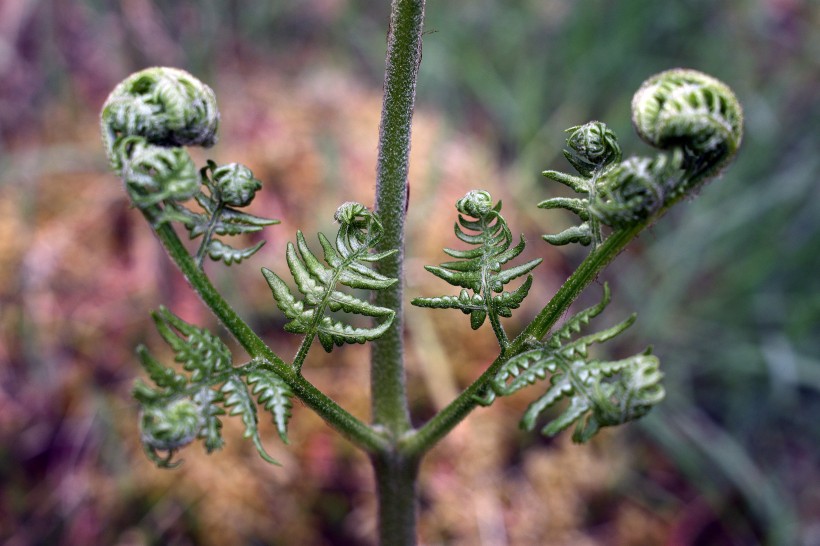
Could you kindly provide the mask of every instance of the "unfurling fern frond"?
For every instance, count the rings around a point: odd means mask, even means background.
[[[542,434],[552,436],[576,423],[576,427],[572,437],[574,442],[583,443],[592,438],[602,427],[619,425],[644,416],[665,397],[664,390],[660,382],[662,378],[657,357],[650,354],[640,354],[618,361],[587,361],[580,359],[559,362],[556,372],[551,379],[551,387],[543,396],[530,405],[522,419],[521,426],[527,430],[533,430],[539,417],[549,408],[563,398],[569,398],[569,404],[562,414],[543,427]]]
[[[743,129],[743,112],[737,98],[729,87],[715,78],[695,70],[687,69],[672,69],[653,76],[644,82],[634,96],[632,102],[632,122],[639,136],[650,145],[663,150],[683,150],[683,169],[686,174],[679,187],[673,189],[676,194],[687,192],[720,173],[734,158],[741,144]]]
[[[237,249],[220,240],[214,238],[215,235],[227,236],[258,232],[265,226],[279,224],[279,220],[267,219],[236,210],[251,203],[257,191],[261,188],[261,183],[246,166],[236,163],[220,166],[210,160],[200,172],[202,183],[208,192],[199,191],[194,197],[204,212],[198,214],[177,203],[163,218],[181,221],[188,230],[191,239],[202,236],[202,241],[195,257],[200,268],[206,254],[214,260],[221,261],[228,265],[238,263],[254,254],[264,245],[264,241],[243,249]]]
[[[468,250],[456,250],[445,248],[443,252],[458,260],[443,263],[439,266],[425,266],[426,270],[454,286],[463,287],[459,296],[445,296],[430,298],[415,298],[411,303],[417,306],[431,308],[458,309],[470,316],[472,329],[478,329],[489,315],[490,322],[503,349],[508,345],[507,336],[500,324],[499,318],[512,316],[512,310],[518,308],[527,295],[532,284],[532,276],[528,275],[524,283],[517,289],[511,292],[503,291],[504,286],[512,280],[527,274],[540,264],[543,259],[536,259],[523,264],[505,269],[503,265],[520,255],[526,245],[522,234],[518,244],[512,247],[513,237],[501,212],[501,201],[494,206],[489,192],[474,190],[457,202],[456,207],[460,214],[454,228],[457,239],[476,247]]]
[[[564,154],[581,176],[546,170],[544,176],[567,185],[583,197],[577,198],[552,198],[539,203],[540,208],[563,208],[578,215],[583,222],[558,234],[543,236],[548,243],[559,245],[576,242],[597,247],[603,240],[602,225],[617,229],[626,228],[651,217],[718,174],[732,160],[738,149],[742,136],[742,111],[736,98],[728,87],[714,78],[693,70],[675,69],[654,76],[643,84],[632,100],[633,123],[639,135],[651,145],[665,151],[652,158],[634,157],[621,161],[621,152],[615,136],[603,123],[593,122],[569,129],[568,148]]]
[[[210,146],[215,143],[219,117],[214,94],[209,87],[186,72],[171,68],[157,67],[144,70],[132,75],[115,88],[104,105],[101,117],[104,144],[112,167],[124,180],[126,189],[134,205],[148,213],[155,228],[166,222],[179,221],[188,229],[191,238],[203,237],[196,255],[197,264],[201,267],[205,255],[229,265],[252,256],[265,242],[260,242],[247,248],[238,249],[213,237],[252,233],[279,222],[247,214],[236,209],[250,204],[261,185],[248,168],[236,163],[220,166],[211,161],[198,173],[193,161],[183,146]],[[191,211],[181,203],[194,198],[202,208],[202,212]]]
[[[286,256],[288,265],[299,292],[305,297],[299,301],[281,278],[272,271],[263,268],[263,274],[270,287],[278,307],[290,321],[285,326],[285,331],[306,335],[293,364],[295,369],[299,370],[315,336],[327,352],[346,343],[363,343],[380,337],[392,323],[396,311],[374,305],[354,295],[338,290],[338,285],[367,290],[383,290],[398,281],[380,274],[366,265],[392,255],[396,250],[373,254],[371,250],[382,237],[383,229],[377,216],[360,203],[344,203],[337,211],[335,217],[340,224],[334,245],[320,232],[318,236],[324,255],[324,263],[310,250],[302,233],[297,231],[296,246],[288,242]],[[380,321],[375,327],[357,327],[327,315],[327,311],[372,317]]]
[[[271,413],[281,437],[286,441],[286,427],[290,413],[292,393],[281,378],[258,362],[252,362],[244,366],[234,367],[229,349],[220,339],[206,330],[190,325],[166,309],[162,307],[153,317],[159,332],[174,351],[176,360],[188,374],[181,374],[159,363],[143,345],[138,348],[138,354],[144,368],[156,386],[152,387],[139,380],[135,386],[134,395],[142,407],[140,423],[142,443],[149,458],[162,467],[176,466],[172,461],[175,452],[198,438],[203,439],[207,453],[221,448],[224,442],[221,435],[222,424],[220,418],[228,412],[232,415],[241,415],[246,428],[245,436],[252,439],[260,455],[268,462],[278,464],[265,452],[259,436],[257,410],[247,385],[254,385],[253,392]]]
[[[609,289],[605,284],[603,300],[597,305],[581,311],[569,319],[544,342],[511,358],[504,363],[488,385],[486,393],[478,402],[484,405],[490,405],[497,396],[507,396],[549,377],[551,386],[545,394],[530,405],[522,420],[522,427],[530,431],[534,428],[537,420],[545,411],[563,398],[569,398],[569,404],[563,413],[542,429],[543,434],[554,435],[578,421],[573,438],[576,442],[587,442],[601,427],[617,425],[642,416],[663,398],[664,394],[657,358],[647,352],[617,361],[590,360],[588,350],[591,344],[604,342],[613,338],[628,328],[636,320],[634,315],[621,323],[599,332],[582,336],[572,340],[572,336],[605,308],[610,299]]]
[[[132,136],[140,137],[152,145],[168,148],[187,146],[211,147],[216,141],[219,118],[215,95],[212,89],[185,71],[167,67],[153,67],[135,73],[116,86],[106,100],[101,113],[101,125],[104,143],[113,168],[118,171],[122,166],[122,158],[118,149],[118,140]]]

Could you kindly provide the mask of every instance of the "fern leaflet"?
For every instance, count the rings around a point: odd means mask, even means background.
[[[497,396],[507,396],[550,376],[550,387],[545,394],[530,405],[522,420],[522,427],[530,431],[534,428],[537,420],[545,411],[563,398],[569,398],[569,404],[563,413],[545,426],[541,433],[553,435],[578,422],[573,438],[577,442],[587,442],[601,427],[617,425],[644,415],[664,397],[658,359],[647,352],[617,361],[589,360],[588,348],[592,343],[604,343],[618,335],[634,323],[634,315],[622,322],[602,331],[572,339],[573,334],[602,312],[610,300],[610,291],[605,284],[603,300],[597,305],[584,310],[571,317],[544,342],[511,358],[504,363],[488,385],[487,393],[477,401],[483,405],[490,405]]]
[[[272,271],[263,268],[263,273],[278,307],[290,321],[285,326],[285,331],[306,335],[292,365],[299,371],[315,336],[327,352],[346,343],[363,343],[380,337],[390,325],[395,315],[394,310],[374,305],[358,297],[336,289],[339,284],[352,288],[371,290],[382,290],[393,285],[397,280],[382,275],[365,265],[393,254],[395,250],[374,254],[369,253],[382,237],[383,227],[376,216],[360,203],[345,203],[336,212],[335,219],[341,224],[334,245],[321,232],[318,236],[324,255],[324,263],[310,250],[302,233],[297,231],[296,246],[288,242],[286,256],[288,265],[299,292],[305,297],[298,301],[284,281]],[[327,311],[372,317],[381,320],[375,327],[356,327],[327,315]]]
[[[528,275],[524,283],[511,293],[503,291],[504,286],[512,280],[527,274],[540,264],[543,259],[536,259],[514,267],[503,269],[503,265],[520,255],[526,246],[523,234],[518,244],[512,247],[513,237],[501,212],[501,201],[493,206],[490,194],[485,191],[473,190],[456,203],[456,207],[460,214],[454,227],[456,238],[477,248],[466,250],[457,250],[445,248],[443,252],[458,260],[443,263],[439,266],[425,266],[426,270],[454,286],[463,287],[459,295],[428,298],[414,298],[411,303],[421,307],[445,309],[458,309],[470,316],[471,328],[478,329],[488,316],[502,348],[509,346],[508,339],[499,321],[499,317],[511,317],[513,309],[518,308],[527,295],[532,284],[532,276]]]
[[[258,232],[265,226],[279,224],[279,220],[267,219],[236,210],[251,203],[261,184],[246,166],[235,163],[219,166],[209,160],[200,173],[202,185],[208,191],[199,191],[193,196],[203,212],[195,212],[178,203],[172,203],[161,217],[161,221],[178,220],[184,225],[192,239],[202,236],[202,240],[196,255],[197,263],[201,268],[205,255],[216,261],[221,261],[227,265],[238,263],[254,254],[264,245],[264,240],[247,248],[237,249],[214,236],[232,236]]]
[[[277,375],[265,369],[258,369],[248,374],[247,381],[259,403],[272,414],[280,437],[285,444],[289,443],[287,435],[287,425],[291,414],[293,393],[288,385]]]
[[[142,407],[140,420],[142,444],[149,458],[162,467],[176,466],[172,461],[175,452],[198,438],[204,440],[206,451],[210,453],[223,446],[221,415],[241,415],[246,429],[245,436],[251,438],[261,456],[270,463],[279,464],[264,451],[259,434],[257,410],[248,386],[253,385],[253,394],[259,393],[259,400],[273,416],[280,436],[286,441],[286,428],[290,413],[292,393],[283,380],[261,363],[254,361],[243,366],[233,367],[230,350],[219,338],[205,330],[189,324],[163,307],[152,315],[160,334],[175,352],[175,359],[188,374],[181,374],[157,361],[143,345],[136,351],[155,388],[138,379],[133,394]]]

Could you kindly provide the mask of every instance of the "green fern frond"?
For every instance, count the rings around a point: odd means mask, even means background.
[[[264,240],[248,248],[237,249],[214,236],[232,236],[257,232],[266,226],[278,224],[279,220],[267,219],[249,214],[236,209],[251,204],[257,190],[261,189],[261,183],[246,166],[235,163],[219,166],[212,161],[208,161],[207,166],[200,170],[202,185],[208,191],[199,191],[194,197],[202,209],[201,213],[194,212],[180,204],[175,204],[167,208],[162,220],[176,220],[181,222],[187,229],[191,238],[203,237],[196,255],[197,263],[201,268],[205,255],[216,261],[221,261],[227,265],[238,263],[254,254],[264,245]]]
[[[731,89],[718,80],[694,70],[674,69],[653,76],[644,83],[635,95],[632,102],[633,125],[641,138],[651,145],[664,151],[653,157],[634,157],[621,161],[621,152],[614,134],[604,123],[592,122],[568,129],[570,133],[564,155],[581,176],[546,170],[544,176],[568,186],[583,197],[577,198],[552,198],[539,203],[538,207],[547,209],[562,208],[577,214],[583,223],[556,234],[545,235],[544,239],[551,244],[560,245],[577,242],[586,245],[599,246],[603,240],[602,225],[620,230],[645,220],[718,174],[734,157],[742,139],[743,116],[741,108]]]
[[[262,444],[258,429],[258,418],[256,405],[244,382],[238,376],[232,376],[221,386],[221,393],[226,396],[224,403],[224,407],[229,409],[229,415],[241,415],[245,428],[244,438],[251,438],[260,456],[269,463],[278,465],[279,463],[266,452]]]
[[[334,346],[349,343],[363,343],[380,337],[392,322],[396,312],[387,308],[376,306],[356,296],[337,290],[337,284],[364,290],[381,290],[393,285],[398,280],[386,277],[369,268],[366,264],[388,256],[395,251],[373,254],[369,253],[382,236],[383,229],[376,215],[359,203],[344,203],[334,216],[341,224],[336,237],[335,246],[321,233],[317,236],[324,252],[324,263],[309,248],[302,233],[297,231],[296,245],[288,242],[286,256],[289,269],[304,300],[298,300],[280,277],[273,271],[263,268],[263,273],[278,307],[290,321],[285,326],[285,331],[306,335],[294,362],[294,368],[300,369],[312,340],[317,337],[325,350],[330,352]],[[381,322],[374,327],[356,327],[325,315],[329,311],[376,318]]]
[[[289,386],[277,375],[267,370],[258,369],[248,374],[247,381],[258,401],[272,416],[280,437],[285,444],[289,443],[287,435],[287,425],[291,415],[293,394]]]
[[[503,291],[505,285],[516,278],[526,275],[541,263],[542,259],[536,259],[517,266],[506,268],[501,267],[520,255],[526,246],[523,234],[519,242],[512,247],[513,237],[501,212],[501,201],[494,206],[489,192],[474,190],[458,201],[456,207],[460,214],[454,228],[456,237],[463,242],[476,247],[468,250],[457,250],[445,248],[443,252],[458,260],[443,263],[439,266],[425,266],[426,270],[454,286],[463,287],[459,296],[422,297],[413,299],[412,304],[421,307],[444,309],[458,309],[470,316],[472,329],[478,329],[488,316],[503,349],[509,342],[497,318],[512,316],[512,310],[518,308],[528,294],[532,284],[532,276],[528,275],[524,283],[517,289],[511,292]]]
[[[215,143],[219,117],[214,94],[209,87],[186,72],[171,68],[155,67],[135,73],[116,87],[105,103],[101,116],[103,138],[112,168],[123,178],[127,192],[136,206],[148,213],[155,228],[167,222],[181,222],[188,230],[191,238],[203,237],[195,258],[201,268],[205,255],[229,265],[242,261],[257,252],[264,242],[246,248],[238,249],[213,237],[247,234],[280,222],[251,215],[237,210],[250,204],[262,184],[248,168],[236,163],[218,166],[212,160],[198,173],[193,161],[183,146],[210,146]],[[193,212],[182,204],[193,198],[200,206],[203,212]]]
[[[642,417],[663,399],[665,393],[661,384],[662,374],[659,370],[659,360],[652,354],[639,354],[623,360],[609,362],[576,360],[568,362],[559,360],[559,372],[552,376],[550,389],[540,398],[531,404],[525,413],[521,425],[527,430],[533,430],[539,417],[550,407],[562,398],[569,397],[569,404],[562,414],[542,428],[542,434],[553,436],[577,422],[572,440],[580,443],[588,441],[601,427],[614,426]]]
[[[176,373],[174,370],[163,365],[153,357],[144,345],[137,346],[137,353],[143,367],[148,374],[150,379],[160,388],[172,391],[184,388],[187,384],[188,380],[184,375]]]
[[[258,431],[257,409],[248,388],[252,385],[254,394],[259,393],[259,399],[273,415],[280,435],[286,441],[286,426],[290,413],[292,392],[280,377],[255,362],[238,367],[232,366],[232,356],[227,346],[217,337],[205,330],[189,324],[166,309],[162,308],[152,315],[159,332],[175,353],[175,359],[189,375],[181,374],[161,364],[142,345],[137,350],[141,363],[156,387],[152,387],[142,381],[137,381],[133,394],[142,407],[140,420],[142,444],[149,458],[161,467],[171,467],[177,465],[172,460],[176,451],[197,439],[202,439],[208,453],[221,448],[224,443],[221,433],[222,426],[221,417],[225,415],[241,415],[246,428],[245,436],[251,438],[260,454],[266,461],[277,464],[264,450]]]
[[[551,386],[545,394],[530,406],[522,420],[522,427],[532,431],[538,418],[548,408],[564,398],[569,398],[569,405],[562,414],[543,428],[543,434],[554,435],[579,420],[573,439],[579,442],[588,441],[600,427],[616,425],[642,416],[663,398],[664,392],[660,382],[662,375],[658,370],[658,359],[647,353],[616,361],[589,360],[589,346],[595,343],[603,343],[619,335],[635,322],[634,314],[620,323],[601,331],[572,339],[591,319],[601,313],[610,300],[609,288],[605,285],[603,298],[599,304],[579,312],[569,319],[544,342],[511,358],[503,364],[489,384],[487,392],[478,402],[488,406],[498,396],[507,396],[549,377]],[[588,412],[586,419],[579,421]]]
[[[232,365],[232,356],[227,346],[216,336],[205,330],[187,323],[163,306],[159,311],[152,314],[157,330],[175,352],[175,361],[181,364],[186,371],[193,372],[190,379],[194,383],[200,383],[208,381],[213,375],[231,369]]]

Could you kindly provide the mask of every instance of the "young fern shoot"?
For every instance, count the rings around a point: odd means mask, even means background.
[[[454,286],[462,287],[459,296],[445,296],[430,298],[416,298],[410,303],[420,307],[447,309],[458,309],[470,316],[471,327],[476,331],[488,318],[502,350],[509,348],[509,339],[498,318],[512,316],[512,310],[518,308],[529,292],[533,279],[529,273],[543,261],[539,258],[514,267],[503,269],[503,265],[520,255],[526,246],[523,234],[518,244],[512,247],[513,237],[501,212],[501,201],[493,205],[491,195],[486,191],[472,190],[455,204],[459,214],[458,221],[454,226],[456,237],[463,242],[476,247],[468,250],[457,250],[445,248],[443,252],[458,260],[443,263],[439,266],[425,266],[426,270]],[[504,286],[513,280],[527,274],[526,281],[513,292],[504,292]]]
[[[175,360],[191,375],[180,374],[158,362],[143,345],[138,348],[138,354],[144,368],[157,387],[153,388],[139,380],[134,388],[134,395],[142,407],[140,420],[143,446],[149,458],[161,467],[176,466],[171,462],[176,451],[198,438],[203,439],[208,454],[223,446],[220,415],[241,415],[246,430],[245,437],[251,438],[261,457],[269,463],[278,464],[264,449],[259,435],[257,409],[246,383],[254,385],[254,393],[272,415],[281,439],[287,444],[287,423],[290,416],[292,392],[286,383],[272,371],[255,361],[234,368],[230,350],[220,339],[206,330],[190,325],[166,309],[162,308],[152,316],[159,332],[175,352]]]
[[[101,117],[103,139],[112,168],[122,176],[133,203],[150,218],[154,227],[176,221],[183,224],[192,238],[203,236],[201,245],[195,254],[197,265],[201,268],[206,254],[214,260],[230,265],[248,258],[262,248],[264,240],[248,248],[237,249],[222,241],[215,239],[214,235],[238,235],[256,232],[279,221],[259,217],[236,210],[250,204],[262,184],[247,167],[236,163],[218,166],[211,160],[198,172],[192,159],[182,146],[211,146],[216,142],[219,117],[215,95],[209,87],[186,72],[173,68],[155,67],[135,73],[118,85],[106,100]],[[203,212],[194,212],[182,204],[193,198],[201,206]]]
[[[205,255],[214,260],[223,262],[227,265],[240,262],[256,253],[265,244],[264,240],[244,249],[237,249],[213,236],[238,235],[257,232],[267,226],[280,223],[279,221],[255,216],[236,209],[250,204],[262,184],[246,166],[236,163],[219,166],[214,162],[209,160],[206,166],[200,170],[201,180],[208,193],[200,191],[193,196],[202,209],[203,213],[196,213],[177,203],[173,203],[165,213],[166,218],[179,220],[188,231],[191,239],[202,236],[202,241],[196,253],[196,263],[201,269]]]
[[[602,122],[592,122],[569,129],[568,149],[563,152],[580,176],[550,170],[543,173],[546,177],[564,184],[583,196],[579,198],[552,198],[539,203],[540,209],[562,208],[576,213],[583,222],[558,234],[543,236],[549,244],[560,245],[576,242],[597,248],[603,242],[602,225],[617,230],[626,229],[655,217],[722,171],[735,156],[742,138],[743,113],[732,91],[724,83],[692,69],[674,69],[656,75],[644,82],[632,100],[633,124],[640,137],[651,145],[665,151],[653,157],[631,157],[621,162],[621,151],[614,133]]]
[[[551,436],[578,422],[573,438],[577,442],[587,442],[601,427],[618,425],[642,416],[663,399],[664,390],[660,383],[662,376],[658,369],[658,359],[647,352],[617,361],[602,361],[590,358],[588,348],[594,343],[602,343],[615,337],[634,324],[635,315],[605,330],[571,340],[571,336],[604,310],[610,301],[609,285],[604,285],[604,295],[599,304],[579,312],[568,319],[543,342],[532,343],[530,348],[506,361],[490,381],[485,395],[477,399],[480,404],[489,405],[499,396],[509,396],[522,389],[550,377],[550,387],[544,395],[531,404],[522,419],[521,427],[532,431],[537,420],[545,411],[563,398],[568,397],[570,402],[565,411],[542,429],[542,433]]]
[[[516,244],[498,203],[486,191],[472,190],[456,203],[455,235],[469,249],[443,249],[453,260],[425,269],[462,291],[457,295],[415,298],[412,305],[468,313],[473,330],[489,321],[501,350],[479,378],[420,428],[413,428],[409,416],[397,310],[401,310],[400,272],[407,164],[392,165],[392,159],[408,157],[410,121],[420,49],[424,2],[394,0],[387,68],[403,77],[388,79],[382,136],[377,204],[384,218],[358,203],[346,202],[335,213],[339,228],[333,242],[319,232],[322,259],[311,250],[301,230],[287,247],[286,258],[298,295],[271,269],[261,270],[279,310],[289,319],[284,330],[304,336],[291,365],[280,359],[219,294],[202,269],[205,256],[229,266],[253,256],[263,243],[237,249],[217,237],[250,234],[276,222],[238,210],[250,204],[261,184],[247,167],[234,163],[219,166],[211,160],[199,171],[184,147],[214,145],[219,117],[213,90],[189,74],[172,68],[148,68],[127,78],[111,93],[101,113],[103,140],[110,164],[122,179],[128,195],[198,295],[251,358],[237,366],[227,345],[218,337],[161,308],[152,317],[182,369],[164,366],[141,345],[136,352],[152,384],[138,380],[133,393],[140,405],[141,440],[147,456],[161,467],[175,466],[174,455],[183,447],[200,438],[209,453],[223,446],[221,417],[238,414],[262,459],[277,464],[261,443],[257,405],[269,412],[284,443],[295,396],[372,457],[379,497],[381,543],[415,544],[416,481],[420,458],[476,407],[549,379],[547,390],[525,412],[520,426],[532,431],[550,407],[567,398],[567,408],[541,428],[544,434],[553,435],[575,424],[574,441],[586,442],[602,427],[618,425],[643,416],[664,397],[658,359],[648,351],[612,362],[589,357],[588,348],[621,334],[636,320],[634,316],[600,332],[574,336],[607,306],[611,295],[606,284],[601,302],[556,325],[584,289],[642,231],[669,208],[722,171],[736,153],[742,137],[742,111],[731,90],[716,79],[692,70],[676,69],[651,77],[633,98],[633,122],[640,137],[662,151],[653,157],[623,158],[616,137],[602,122],[592,122],[570,128],[565,155],[578,175],[547,171],[543,175],[571,187],[580,197],[547,199],[538,205],[545,209],[563,208],[579,215],[580,225],[543,238],[553,246],[575,242],[592,247],[588,256],[519,335],[511,340],[501,323],[528,297],[540,258],[509,266],[526,248],[523,235]],[[372,362],[373,425],[367,425],[321,392],[300,373],[316,338],[327,352],[338,346],[375,340]],[[192,239],[202,238],[192,254],[177,235],[173,224],[182,224]],[[376,304],[343,288],[377,292]],[[527,276],[516,289],[504,291],[509,282]],[[370,267],[381,260],[382,273]]]
[[[210,88],[186,72],[168,68],[149,68],[131,76],[115,88],[105,103],[101,117],[103,139],[112,168],[122,176],[127,193],[158,233],[174,222],[182,223],[192,238],[204,236],[194,260],[200,270],[205,255],[229,265],[249,257],[261,247],[264,241],[245,249],[236,249],[216,239],[213,235],[236,235],[255,232],[278,221],[261,218],[236,210],[250,204],[261,184],[247,167],[234,163],[219,167],[212,160],[198,173],[190,156],[182,146],[193,145],[208,147],[215,143],[219,117],[214,94]],[[176,353],[176,359],[190,375],[180,374],[162,365],[141,345],[136,352],[155,387],[138,380],[133,393],[141,406],[142,443],[149,458],[161,466],[175,466],[172,460],[176,451],[198,438],[202,439],[209,453],[223,446],[220,417],[226,414],[241,415],[246,431],[262,458],[273,464],[278,464],[264,449],[259,435],[257,409],[253,394],[272,415],[280,437],[287,443],[287,423],[290,416],[292,389],[263,359],[234,368],[230,350],[220,339],[207,331],[188,324],[165,308],[153,314],[158,331]],[[182,204],[193,198],[201,207],[203,212],[194,212]]]
[[[324,253],[325,265],[310,250],[301,232],[297,232],[297,245],[288,242],[286,257],[289,269],[305,301],[298,301],[281,278],[271,270],[263,268],[263,273],[278,307],[290,321],[285,326],[285,331],[306,335],[291,366],[299,373],[315,336],[327,352],[346,343],[363,343],[380,337],[390,325],[395,315],[394,310],[374,305],[353,295],[337,290],[339,284],[358,289],[383,290],[393,285],[397,280],[381,275],[366,265],[392,255],[395,250],[378,253],[370,253],[382,236],[383,228],[377,216],[360,203],[348,202],[339,207],[334,217],[340,225],[334,246],[321,232],[318,237]],[[381,319],[376,327],[355,327],[326,315],[327,311],[359,315]]]

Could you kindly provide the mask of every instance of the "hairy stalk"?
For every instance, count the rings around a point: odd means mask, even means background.
[[[388,41],[377,171],[377,185],[375,211],[384,222],[384,235],[377,250],[398,249],[398,252],[379,263],[378,270],[382,275],[399,278],[399,282],[391,288],[377,294],[375,304],[396,310],[396,318],[387,333],[373,343],[371,388],[372,394],[373,419],[376,424],[386,427],[397,437],[409,427],[404,378],[402,336],[402,310],[404,222],[408,196],[407,179],[409,164],[411,125],[414,106],[417,73],[421,57],[421,41],[425,0],[393,0]]]
[[[202,237],[202,241],[195,257],[196,264],[201,268],[203,267],[203,263],[207,253],[208,247],[214,234],[215,229],[224,205],[220,203],[214,213],[205,232]]]
[[[386,443],[383,437],[330,399],[278,357],[237,314],[215,289],[205,274],[191,257],[174,230],[169,224],[164,223],[155,228],[155,232],[169,255],[202,300],[251,357],[263,360],[290,386],[296,396],[312,409],[332,427],[355,444],[370,452],[384,451]],[[156,225],[158,210],[154,208],[146,208],[141,210],[151,226]]]
[[[403,352],[403,298],[404,223],[408,200],[408,177],[411,127],[414,106],[417,74],[421,58],[424,0],[392,0],[379,142],[375,212],[384,220],[384,235],[376,251],[398,249],[396,253],[380,262],[377,270],[383,275],[400,279],[395,285],[376,294],[375,305],[395,309],[396,315],[391,326],[383,336],[373,342],[371,360],[371,390],[372,418],[376,426],[387,431],[393,443],[411,427],[407,401]],[[391,449],[377,455],[373,460],[379,498],[379,535],[381,544],[415,544],[417,460],[403,455]]]
[[[416,487],[419,465],[419,458],[394,452],[384,452],[372,456],[371,461],[374,469],[378,502],[379,532],[379,545],[385,546],[416,545],[416,520],[417,502]]]

